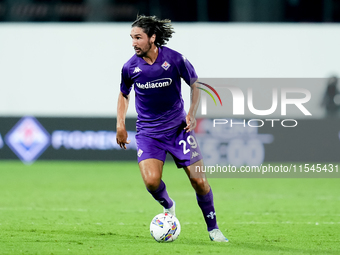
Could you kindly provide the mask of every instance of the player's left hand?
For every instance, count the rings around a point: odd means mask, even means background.
[[[189,114],[186,117],[186,122],[187,126],[183,129],[187,131],[185,132],[189,132],[193,130],[194,130],[197,124],[196,119]]]

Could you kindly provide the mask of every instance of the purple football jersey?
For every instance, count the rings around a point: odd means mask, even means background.
[[[136,125],[138,133],[150,135],[168,131],[180,125],[185,118],[186,114],[184,110],[184,103],[181,92],[181,77],[188,85],[192,85],[197,79],[197,75],[191,63],[183,56],[179,53],[169,48],[163,46],[158,48],[158,56],[155,62],[151,65],[147,63],[144,59],[135,55],[127,62],[124,65],[122,69],[122,75],[120,88],[122,93],[129,94],[133,86],[135,90],[135,105],[138,116]]]

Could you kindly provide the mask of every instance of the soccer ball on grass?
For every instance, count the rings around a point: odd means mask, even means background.
[[[152,220],[150,224],[150,232],[152,237],[158,242],[170,242],[175,241],[178,237],[180,233],[181,229],[180,223],[176,217],[170,214],[166,213],[163,213],[156,215]]]

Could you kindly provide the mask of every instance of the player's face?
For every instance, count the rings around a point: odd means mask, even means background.
[[[150,39],[147,34],[143,32],[143,29],[139,27],[133,27],[130,35],[132,39],[132,45],[134,48],[135,52],[138,57],[143,57],[147,55],[151,48],[153,44],[155,35],[154,37],[153,35]]]

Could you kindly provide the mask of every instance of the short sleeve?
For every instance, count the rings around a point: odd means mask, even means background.
[[[191,86],[197,79],[198,77],[194,68],[192,64],[182,55],[181,58],[179,67],[180,75],[185,81],[187,84]]]
[[[130,92],[132,88],[132,84],[133,84],[129,76],[128,69],[127,65],[124,65],[121,72],[121,79],[120,90],[123,94],[128,95]]]

